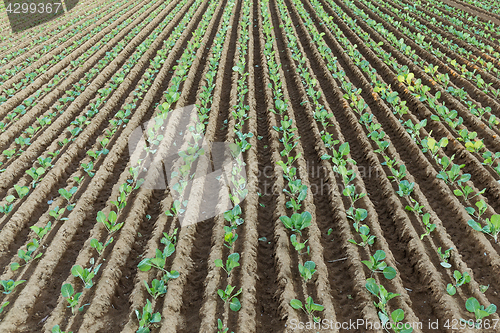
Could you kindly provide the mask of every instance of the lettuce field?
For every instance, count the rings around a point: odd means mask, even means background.
[[[0,4],[0,266],[0,332],[186,332],[220,333],[319,332],[500,332],[500,161],[500,6],[496,0],[87,0],[59,4],[65,13],[35,25],[29,11],[55,9],[47,4],[37,7],[8,0]],[[7,14],[19,11],[16,22],[29,28],[14,32]]]

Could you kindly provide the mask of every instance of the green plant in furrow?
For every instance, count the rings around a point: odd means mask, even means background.
[[[26,249],[27,250],[19,249],[17,253],[19,258],[25,262],[23,265],[22,265],[17,262],[15,262],[11,263],[10,267],[12,271],[15,271],[24,266],[28,264],[30,261],[35,260],[39,258],[44,254],[41,252],[35,255],[36,250],[38,249],[40,245],[38,239],[34,239],[26,245]]]
[[[107,246],[113,242],[113,237],[110,237],[106,242],[104,245],[96,239],[91,239],[90,244],[91,247],[95,248],[99,255],[99,256],[102,255],[102,254]]]
[[[455,280],[455,285],[451,284],[452,283],[447,284],[446,291],[447,289],[448,294],[452,296],[456,294],[457,289],[463,285],[470,282],[471,279],[469,274],[465,271],[462,275],[458,270],[454,270],[453,276]]]
[[[217,329],[218,329],[217,333],[228,333],[229,329],[230,328],[225,328],[223,322],[219,319],[217,319]],[[235,332],[230,332],[233,333]]]
[[[476,298],[472,297],[467,300],[465,306],[468,311],[474,314],[476,320],[472,328],[482,328],[483,318],[484,318],[489,316],[496,312],[497,308],[496,305],[492,304],[485,308],[484,306],[480,304]],[[470,322],[464,319],[461,319],[461,322],[468,324]]]
[[[65,332],[61,330],[59,325],[56,325],[52,328],[51,332],[54,333],[65,333]],[[66,332],[69,333],[74,333],[72,332]]]
[[[238,298],[236,297],[242,292],[242,288],[241,288],[233,294],[235,287],[230,285],[227,285],[225,289],[226,290],[220,289],[219,288],[217,292],[219,296],[224,302],[224,303],[228,303],[231,310],[236,312],[240,310],[241,308],[241,304]]]
[[[69,283],[65,284],[61,287],[61,293],[64,298],[66,298],[67,302],[69,303],[68,307],[71,308],[73,315],[78,310],[79,312],[83,311],[84,307],[91,304],[85,304],[79,307],[78,308],[79,299],[82,293],[75,293],[73,286]]]
[[[82,266],[78,265],[74,265],[71,270],[71,274],[75,277],[79,277],[82,281],[84,283],[84,287],[87,289],[92,287],[93,286],[93,282],[92,280],[94,276],[98,273],[99,269],[102,264],[97,265],[94,269],[94,258],[91,258],[90,263],[90,267],[88,268],[83,268]]]
[[[153,308],[152,303],[148,300],[146,300],[146,305],[143,307],[142,312],[136,309],[135,312],[137,318],[139,322],[139,329],[135,332],[140,333],[150,333],[150,327],[157,323],[161,322],[161,315],[159,312],[153,313]]]
[[[308,316],[312,317],[314,322],[319,323],[320,321],[320,317],[314,316],[314,312],[320,312],[324,310],[324,306],[314,303],[313,299],[310,295],[306,300],[305,304],[303,304],[300,300],[296,299],[292,299],[289,304],[295,309],[302,309]]]
[[[165,268],[166,263],[166,259],[172,255],[175,251],[175,245],[177,240],[176,236],[177,232],[176,228],[171,235],[165,233],[160,242],[165,245],[163,251],[156,249],[155,253],[155,257],[151,258],[146,258],[141,261],[138,265],[138,269],[142,271],[148,271],[153,267],[160,270],[164,274],[162,278],[166,284],[168,280],[179,277],[179,272],[173,270],[168,272]]]
[[[4,291],[3,290],[3,294],[10,294],[13,290],[14,292],[15,287],[25,282],[25,280],[13,281],[15,280],[0,280],[0,284]],[[6,305],[2,305],[2,310],[3,308]]]
[[[396,270],[392,267],[388,266],[383,260],[387,257],[383,250],[377,250],[373,256],[370,256],[370,260],[366,260],[361,262],[364,264],[374,273],[383,273],[384,277],[390,280],[394,278],[397,274]]]
[[[388,312],[387,305],[388,301],[395,297],[399,296],[399,294],[395,294],[387,291],[382,285],[378,285],[374,278],[368,278],[365,286],[368,291],[377,297],[377,301],[373,303],[378,310],[378,315],[384,327],[390,320],[391,317],[395,323],[400,322],[404,319],[404,314],[403,310],[399,309],[396,310],[391,313]],[[411,333],[413,329],[410,324],[409,328],[406,323],[400,333]]]
[[[239,262],[240,256],[239,254],[235,252],[228,255],[225,265],[221,259],[215,259],[215,266],[224,269],[228,275],[229,276],[232,270],[237,267],[240,266]]]

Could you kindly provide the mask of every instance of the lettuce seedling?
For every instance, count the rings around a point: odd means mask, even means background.
[[[22,187],[16,184],[15,183],[14,188],[18,195],[19,199],[21,199],[28,194],[29,190],[29,187],[27,186],[22,186]]]
[[[41,167],[37,168],[33,167],[31,169],[27,170],[26,171],[27,174],[32,177],[32,187],[34,188],[36,185],[36,183],[45,172],[46,171],[45,168]]]
[[[382,273],[389,280],[394,278],[397,274],[395,269],[391,267],[387,266],[387,264],[383,261],[386,257],[386,253],[382,250],[377,250],[373,256],[370,256],[370,260],[366,261],[366,260],[361,262],[366,265],[373,273]]]
[[[117,223],[117,216],[116,212],[112,211],[108,214],[108,218],[102,211],[99,211],[96,218],[97,222],[103,223],[106,228],[110,234],[115,232],[121,229],[125,222]]]
[[[223,322],[219,319],[218,318],[218,323],[217,327],[218,329],[217,333],[228,333],[229,329],[224,327]],[[235,332],[230,332],[233,333]]]
[[[81,279],[87,289],[92,287],[93,283],[92,278],[98,273],[99,269],[102,264],[100,264],[93,270],[92,271],[92,266],[89,268],[82,268],[82,266],[78,265],[74,265],[71,270],[72,275]],[[93,265],[93,260],[91,260],[91,264]]]
[[[314,322],[320,322],[320,318],[313,315],[314,311],[323,311],[325,307],[319,304],[315,304],[311,296],[310,296],[306,299],[305,308],[301,301],[297,299],[293,299],[290,301],[290,305],[295,309],[301,309],[308,315],[313,317]]]
[[[383,285],[378,285],[374,278],[368,278],[365,286],[367,290],[378,298],[378,302],[374,302],[374,304],[382,313],[387,315],[387,302],[391,299],[395,297],[400,296],[400,294],[391,293],[387,291]]]
[[[438,253],[441,257],[443,261],[440,263],[442,267],[449,268],[451,267],[451,264],[448,263],[448,259],[449,259],[451,255],[451,250],[454,248],[451,248],[447,250],[443,253],[441,251],[441,247],[439,247],[437,251]]]
[[[42,228],[40,227],[35,226],[31,226],[30,229],[34,231],[38,237],[40,242],[44,236],[51,230],[51,222],[49,221],[46,226]]]
[[[234,286],[228,285],[225,290],[219,289],[218,290],[218,294],[221,299],[226,303],[230,303],[229,304],[231,310],[236,312],[240,310],[241,308],[241,304],[237,296],[242,292],[242,288],[241,288],[233,295],[231,295],[233,291],[235,288]]]
[[[32,257],[32,255],[39,247],[39,243],[37,239],[33,239],[29,244],[28,242],[26,251],[25,251],[21,249],[18,250],[18,257],[26,262],[25,263],[24,265],[20,265],[19,263],[15,262],[12,263],[10,267],[12,271],[15,271],[21,267],[27,264],[30,260],[35,260],[41,257],[43,253],[39,253],[34,257]]]
[[[300,253],[298,254],[301,254],[300,251],[305,248],[305,244],[309,241],[307,240],[303,243],[298,242],[296,234],[292,234],[290,237],[290,240],[296,251]]]
[[[235,232],[233,227],[225,226],[224,225],[224,230],[225,234],[224,237],[224,241],[228,243],[229,244],[225,244],[224,242],[224,245],[230,249],[231,249],[233,245],[237,239],[238,238],[238,234]]]
[[[309,212],[306,211],[301,214],[295,213],[293,214],[291,218],[290,218],[286,216],[281,216],[280,219],[282,221],[286,228],[290,229],[295,232],[297,232],[301,235],[303,234],[300,232],[311,224],[312,216]]]
[[[492,314],[496,312],[497,308],[495,304],[491,304],[487,307],[486,308],[478,302],[476,298],[472,297],[466,301],[466,310],[474,314],[476,319],[475,327],[477,328],[481,328],[481,325],[483,318],[487,317]],[[463,322],[467,323],[468,321],[461,319],[461,322]]]
[[[8,280],[0,280],[0,284],[4,290],[3,293],[4,294],[10,294],[15,288],[17,286],[25,282],[27,280],[23,280],[15,281],[10,279]]]
[[[52,331],[50,332],[55,333],[65,333],[65,332],[61,330],[59,325],[55,325],[52,329]],[[69,333],[74,333],[72,332],[66,332]]]
[[[96,239],[91,239],[90,244],[91,247],[95,248],[99,255],[101,255],[106,247],[113,242],[113,237],[111,237],[104,245]]]
[[[397,333],[409,333],[413,332],[413,328],[412,328],[410,323],[403,324],[402,321],[404,318],[404,311],[401,309],[397,309],[392,312],[391,317],[393,321],[393,325],[392,326],[393,330]],[[383,321],[381,317],[381,319],[384,326],[385,327],[386,322],[390,320],[389,319],[385,314],[381,316],[385,319]],[[379,318],[381,314],[382,313],[379,313]]]
[[[154,279],[151,284],[150,288],[146,280],[144,283],[149,294],[155,299],[159,298],[157,297],[167,293],[167,288],[163,279],[158,280]]]
[[[469,274],[466,272],[463,273],[463,275],[457,270],[455,270],[453,274],[456,283],[455,286],[453,284],[449,283],[447,286],[447,290],[448,294],[452,296],[456,294],[456,289],[465,284],[470,282],[471,279]]]
[[[153,308],[151,303],[148,299],[146,304],[143,308],[142,313],[138,310],[135,310],[135,313],[139,322],[139,329],[135,332],[138,333],[148,333],[150,332],[150,328],[149,328],[152,324],[157,323],[161,321],[161,313],[157,312],[153,314]]]
[[[313,274],[316,272],[315,266],[316,266],[314,262],[312,261],[307,261],[303,264],[305,265],[298,264],[299,272],[306,282],[311,279],[312,279]]]
[[[498,235],[500,232],[500,215],[493,215],[492,214],[491,219],[486,218],[485,220],[487,224],[487,225],[483,227],[480,223],[475,221],[471,219],[467,222],[474,230],[479,231],[491,236],[495,241],[496,244],[498,240]]]
[[[10,304],[11,303],[7,301],[3,303],[0,307],[0,314],[3,312],[4,308]]]
[[[420,236],[421,240],[426,236],[430,234],[431,232],[435,230],[436,226],[435,224],[430,223],[430,215],[431,214],[427,213],[422,216],[422,220],[424,224],[426,231],[425,233]]]
[[[51,210],[49,211],[49,215],[57,220],[58,220],[63,213],[64,213],[65,209],[66,208],[62,208],[60,209],[58,205]]]
[[[228,257],[226,261],[225,268],[223,262],[221,259],[215,259],[215,266],[224,269],[228,275],[229,276],[232,269],[236,268],[236,267],[240,266],[239,262],[240,256],[238,253],[233,253],[228,256]]]
[[[91,304],[85,304],[78,308],[78,305],[79,299],[82,293],[74,293],[74,289],[72,285],[68,283],[64,284],[61,288],[61,293],[63,297],[69,302],[68,308],[69,306],[72,310],[73,315],[75,313],[77,309],[81,312],[85,306],[89,305]]]

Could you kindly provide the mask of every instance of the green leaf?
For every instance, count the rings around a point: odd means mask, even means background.
[[[385,259],[386,257],[386,255],[384,251],[382,250],[377,250],[374,255],[375,256],[373,256],[376,261],[381,261]]]
[[[387,267],[383,270],[383,274],[385,277],[386,278],[390,280],[394,278],[397,274],[396,270],[392,267]]]
[[[456,294],[456,288],[450,283],[448,284],[446,289],[448,294],[452,296]]]
[[[472,297],[466,301],[466,309],[470,312],[474,313],[475,311],[480,309],[480,305],[476,298]]]
[[[290,302],[290,306],[291,304],[292,308],[297,309],[301,309],[303,306],[302,302],[300,300],[296,299],[292,299]]]
[[[76,277],[84,276],[83,275],[84,271],[82,267],[79,265],[74,265],[71,270],[72,275]]]
[[[404,319],[404,311],[401,309],[397,309],[392,312],[391,317],[392,319],[395,323],[400,322]]]
[[[472,227],[474,230],[482,232],[482,228],[481,224],[471,219],[468,221],[468,225]]]
[[[241,304],[237,297],[233,297],[231,300],[230,304],[230,308],[231,310],[236,312],[240,310],[241,308]]]
[[[106,215],[101,211],[100,210],[97,214],[97,219],[96,217],[97,222],[104,223],[106,222],[104,221],[107,221]]]
[[[138,269],[142,271],[149,271],[151,268],[152,267],[150,263],[151,261],[152,260],[148,258],[144,258],[138,265]]]
[[[366,283],[365,286],[369,292],[370,292],[376,296],[378,296],[380,292],[380,290],[374,278],[368,278]]]
[[[74,294],[74,290],[73,286],[69,283],[62,285],[61,290],[62,296],[66,298],[70,297]]]
[[[223,261],[220,259],[215,259],[215,266],[218,267],[223,267]]]

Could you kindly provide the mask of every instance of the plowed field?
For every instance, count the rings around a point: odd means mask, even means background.
[[[500,8],[493,0],[84,0],[59,18],[13,34],[3,5],[0,11],[0,266],[0,332],[345,332],[500,332],[496,305],[500,305],[500,136]]]

